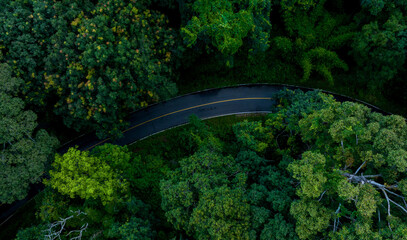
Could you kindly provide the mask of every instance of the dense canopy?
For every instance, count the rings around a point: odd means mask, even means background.
[[[32,185],[42,181],[46,188],[29,204],[36,205],[15,215],[23,222],[20,226],[7,226],[0,233],[0,239],[14,239],[18,230],[17,239],[272,239],[407,239],[407,147],[406,102],[407,4],[402,0],[62,0],[0,0],[0,204],[6,204],[24,198]],[[118,139],[127,125],[126,116],[131,112],[175,96],[209,88],[258,82],[283,83],[325,89],[363,100],[400,115],[382,115],[361,104],[335,101],[332,96],[313,91],[308,92],[285,90],[271,97],[275,104],[270,115],[221,118],[204,122],[191,116],[191,124],[124,147],[107,144],[86,152],[73,147],[65,154],[54,154],[59,140],[63,143],[78,135],[94,131],[100,139]]]

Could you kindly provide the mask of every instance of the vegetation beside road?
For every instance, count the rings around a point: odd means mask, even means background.
[[[407,6],[404,1],[284,0],[124,0],[0,0],[0,138],[2,169],[0,204],[25,198],[30,184],[39,182],[43,175],[50,176],[37,211],[38,224],[19,232],[18,239],[33,239],[45,233],[116,239],[124,238],[149,239],[189,238],[204,239],[218,238],[301,239],[323,238],[402,239],[406,231],[404,198],[406,193],[405,119],[394,115],[383,117],[358,104],[334,102],[330,97],[318,93],[280,92],[279,104],[271,115],[241,122],[230,116],[213,125],[192,118],[191,126],[175,129],[128,147],[103,145],[88,153],[72,149],[66,155],[54,157],[56,146],[70,135],[52,128],[40,130],[47,122],[80,132],[95,131],[99,137],[118,138],[127,124],[124,120],[127,113],[180,94],[216,87],[231,86],[243,83],[284,83],[328,90],[363,100],[390,112],[407,116],[406,99]]]

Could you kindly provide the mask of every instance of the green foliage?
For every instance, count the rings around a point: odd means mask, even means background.
[[[134,168],[133,170],[132,164],[133,154],[129,151],[127,146],[121,146],[110,144],[104,144],[96,147],[91,151],[90,155],[99,159],[107,164],[114,169],[125,179],[130,179],[135,173]]]
[[[324,175],[325,171],[324,171],[326,160],[324,156],[320,154],[311,152],[305,152],[302,156],[301,160],[295,161],[288,166],[288,170],[292,173],[292,177],[300,181],[301,185],[297,190],[297,194],[301,197],[308,198],[315,198],[319,197],[322,193],[324,188],[324,184],[327,182],[327,178]]]
[[[44,225],[33,226],[29,228],[23,229],[18,232],[16,238],[16,240],[36,240],[44,238],[44,231],[45,231],[47,227],[44,223]]]
[[[60,221],[62,217],[70,216],[74,212],[79,211],[83,213],[80,218],[73,218],[66,222],[66,227],[67,231],[81,229],[85,223],[87,227],[83,237],[87,238],[96,237],[103,239],[155,239],[156,233],[152,226],[152,222],[159,224],[151,210],[151,207],[135,197],[127,195],[123,197],[123,185],[127,180],[120,180],[121,186],[117,189],[112,189],[116,195],[112,196],[106,194],[110,188],[117,188],[116,183],[124,174],[117,168],[112,167],[107,173],[116,177],[116,179],[105,179],[107,174],[99,170],[105,166],[109,159],[113,160],[115,155],[118,162],[123,162],[128,154],[126,147],[109,146],[101,146],[97,149],[89,156],[88,152],[80,152],[74,149],[70,149],[66,155],[73,153],[77,153],[77,159],[82,160],[83,164],[78,167],[86,165],[92,169],[91,163],[83,157],[99,159],[95,155],[106,162],[99,161],[97,167],[93,166],[93,170],[88,171],[88,176],[74,177],[89,185],[83,185],[73,189],[69,194],[76,194],[82,198],[72,198],[68,195],[60,192],[53,189],[51,183],[55,182],[54,173],[51,173],[51,179],[47,183],[48,185],[44,192],[37,215],[40,219],[42,224],[53,222]],[[87,190],[95,185],[98,191],[88,196],[82,196],[80,190],[84,189]],[[99,184],[94,184],[89,180],[100,180]],[[66,174],[68,179],[73,177]],[[64,234],[61,238],[66,239]],[[103,192],[102,188],[108,190]]]
[[[231,155],[223,156],[223,145],[212,135],[211,130],[201,123],[194,123],[202,129],[196,133],[195,137],[198,147],[195,153],[179,162],[180,167],[167,173],[167,178],[161,182],[162,207],[169,222],[177,229],[184,230],[190,235],[198,239],[244,239],[267,238],[276,232],[281,240],[284,236],[296,238],[290,231],[292,218],[287,214],[291,198],[296,192],[283,166],[270,166],[271,161],[264,158],[265,151],[271,135],[267,134],[267,130],[261,122],[252,122],[244,121],[233,126],[237,146],[224,148],[233,153],[235,149],[239,149],[234,159]],[[284,221],[278,222],[272,219],[273,213],[281,211],[280,218],[284,218]]]
[[[191,18],[188,18],[188,23],[181,30],[188,47],[195,45],[198,41],[202,41],[208,49],[211,44],[214,47],[224,55],[233,55],[242,47],[245,38],[249,37],[251,51],[264,51],[268,48],[271,25],[270,20],[271,4],[271,0],[241,1],[222,1],[190,0],[186,3],[187,11],[193,12]]]
[[[252,151],[260,153],[264,153],[266,148],[268,147],[268,142],[272,137],[267,133],[265,128],[263,127],[261,122],[257,122],[251,121],[252,122],[244,121],[239,123],[238,123],[233,126],[233,130],[236,136],[237,136],[237,140],[242,149],[252,150]]]
[[[49,84],[53,85],[55,80],[67,64],[65,54],[73,55],[77,53],[70,51],[64,54],[59,52],[67,49],[60,45],[65,41],[69,43],[72,41],[72,36],[68,40],[69,24],[82,10],[87,11],[93,5],[88,1],[75,1],[77,2],[66,1],[56,2],[48,0],[32,0],[28,1],[18,0],[9,2],[4,10],[0,12],[0,41],[4,47],[2,50],[8,63],[12,66],[13,70],[16,75],[24,79],[23,91],[26,102],[41,106],[45,105],[49,95],[53,95]],[[57,93],[61,94],[62,89],[57,89]]]
[[[373,90],[377,91],[393,79],[400,77],[404,70],[406,60],[407,42],[407,26],[406,19],[401,12],[395,12],[384,22],[373,21],[363,26],[361,32],[355,36],[352,46],[353,47],[351,52],[358,64],[360,73],[358,73],[360,85],[366,84]]]
[[[135,156],[126,146],[122,147],[110,144],[105,144],[95,148],[90,152],[70,148],[67,153],[62,156],[57,155],[50,174],[50,179],[46,182],[47,188],[38,215],[44,223],[58,220],[60,216],[65,216],[68,210],[80,210],[86,214],[81,222],[71,222],[68,227],[73,229],[81,227],[83,223],[88,223],[88,236],[100,235],[104,239],[156,239],[156,229],[163,227],[164,223],[155,218],[161,214],[159,206],[161,199],[159,193],[159,182],[167,168],[161,159],[150,156]],[[153,228],[151,223],[155,224]]]
[[[201,239],[215,238],[219,239],[228,238],[244,239],[248,238],[247,228],[249,224],[248,209],[249,205],[242,200],[243,197],[240,189],[245,180],[245,175],[239,172],[238,166],[233,166],[233,157],[223,157],[213,145],[210,143],[199,150],[195,154],[190,157],[180,161],[180,168],[168,173],[168,179],[161,182],[162,207],[166,214],[168,221],[173,224],[176,229],[184,229],[187,233],[192,234]],[[233,226],[232,230],[227,228]],[[225,226],[227,220],[229,223]]]
[[[361,6],[369,11],[372,15],[376,16],[384,10],[393,10],[398,7],[403,8],[407,6],[407,4],[402,0],[362,0],[361,2]]]
[[[125,125],[124,118],[128,112],[146,106],[150,103],[168,98],[176,93],[176,85],[169,80],[173,75],[173,59],[176,54],[175,45],[176,32],[166,26],[167,21],[164,15],[147,9],[138,1],[103,0],[94,5],[89,1],[65,1],[39,0],[21,1],[11,1],[6,11],[0,13],[0,41],[4,46],[5,59],[11,64],[16,75],[24,79],[24,94],[28,103],[53,108],[55,113],[62,116],[66,125],[78,130],[91,127],[97,130],[99,137],[120,135],[120,131]]]
[[[1,192],[0,199],[0,203],[8,203],[25,198],[29,189],[29,185],[35,183],[39,182],[45,170],[50,158],[58,144],[58,140],[50,135],[44,130],[34,131],[37,126],[36,120],[37,116],[33,111],[24,111],[24,102],[16,96],[22,82],[20,79],[11,77],[11,70],[9,66],[5,64],[0,64],[0,146],[2,146],[0,157],[2,161],[0,175],[1,176],[0,187]]]
[[[290,212],[294,217],[297,221],[295,230],[298,235],[300,239],[310,239],[316,234],[325,230],[329,225],[330,215],[328,209],[321,205],[318,201],[314,200],[299,200],[301,201],[296,201],[291,204]]]
[[[249,239],[248,235],[249,219],[250,219],[249,212],[250,207],[246,200],[244,192],[242,188],[236,188],[232,189],[226,185],[209,190],[203,191],[196,208],[193,210],[189,224],[194,226],[195,236],[198,239]]]
[[[151,205],[154,210],[160,209],[161,200],[160,191],[160,182],[169,169],[167,165],[161,157],[149,155],[150,156],[139,157],[134,157],[132,165],[128,172],[131,171],[131,175],[129,174],[126,178],[129,182],[132,189],[133,194],[143,201]]]
[[[293,240],[298,239],[297,235],[295,235],[294,226],[291,224],[286,222],[284,218],[281,214],[275,214],[273,218],[269,220],[269,221],[265,226],[261,234],[260,239],[263,240],[287,240],[285,239]]]
[[[283,0],[280,2],[282,9],[284,9],[286,11],[307,10],[311,8],[316,6],[317,3],[318,5],[318,0]]]
[[[125,223],[120,226],[118,225],[113,225],[112,228],[112,232],[116,233],[116,239],[125,240],[147,240],[154,239],[155,233],[156,232],[152,231],[150,222],[147,220],[139,219],[141,218],[132,217],[129,221]]]
[[[295,64],[303,69],[303,73],[302,82],[308,81],[313,71],[321,75],[329,84],[333,85],[334,81],[332,73],[333,69],[338,68],[347,71],[349,66],[334,52],[348,43],[352,39],[354,26],[348,23],[350,18],[345,15],[329,11],[324,7],[326,0],[320,1],[281,1],[282,13],[286,34],[273,38],[273,42],[272,47],[277,55],[281,56],[286,64]]]
[[[406,176],[405,168],[406,164],[406,143],[407,125],[404,118],[395,115],[385,116],[375,113],[365,106],[350,102],[339,103],[321,93],[309,93],[307,97],[311,107],[303,109],[303,113],[298,107],[303,103],[292,100],[303,100],[306,95],[302,93],[296,99],[291,91],[286,91],[280,94],[288,97],[279,101],[280,105],[274,110],[278,111],[270,115],[268,126],[272,127],[280,134],[288,133],[296,137],[281,138],[277,140],[283,154],[289,154],[288,158],[297,158],[299,153],[303,153],[300,160],[295,160],[289,164],[287,169],[292,173],[293,178],[299,181],[297,192],[300,200],[291,204],[290,212],[296,220],[296,231],[299,237],[305,239],[313,238],[317,235],[323,236],[331,221],[333,221],[333,232],[330,237],[340,239],[354,238],[359,239],[376,239],[386,235],[380,231],[380,223],[380,212],[385,213],[391,217],[402,217],[407,213],[403,200],[404,196],[404,184]],[[351,222],[342,219],[345,215]],[[297,147],[304,144],[308,147]]]
[[[52,165],[54,169],[50,171],[51,178],[45,182],[47,186],[49,186],[57,190],[62,194],[70,196],[72,198],[79,197],[83,199],[100,199],[103,205],[105,205],[114,201],[119,201],[124,198],[127,190],[127,181],[122,179],[118,173],[101,157],[89,156],[89,152],[82,152],[74,148],[70,148],[67,153],[61,156],[57,154],[55,158],[55,162]]]
[[[60,83],[67,91],[67,95],[56,105],[61,106],[57,111],[61,114],[66,112],[71,113],[64,119],[69,127],[77,120],[91,119],[101,127],[110,130],[113,136],[123,125],[122,121],[128,111],[143,107],[149,103],[170,97],[176,93],[176,86],[168,80],[171,70],[169,63],[171,59],[171,50],[174,45],[174,36],[172,30],[165,28],[165,16],[148,10],[143,10],[142,6],[138,6],[135,2],[125,3],[121,1],[105,1],[98,2],[96,7],[87,18],[78,17],[71,24],[77,24],[74,28],[77,35],[75,46],[80,52],[76,59],[72,60],[68,66],[65,78],[61,79]],[[118,125],[115,129],[108,126]],[[119,112],[115,109],[125,110]]]

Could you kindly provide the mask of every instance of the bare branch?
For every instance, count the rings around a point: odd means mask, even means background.
[[[390,209],[390,200],[386,192],[387,191],[385,191],[382,189],[381,189],[385,196],[388,204],[388,210],[387,208],[388,214],[388,216],[391,216]]]
[[[333,232],[336,232],[339,224],[340,223],[339,221],[339,217],[336,217],[336,214],[338,214],[340,210],[341,206],[341,205],[340,203],[335,213],[334,225]]]
[[[390,202],[397,206],[401,209],[406,213],[407,213],[407,209],[403,207],[397,203],[395,202],[391,199],[389,199]]]
[[[64,229],[67,220],[68,220],[75,216],[72,215],[66,218],[59,218],[62,220],[49,224],[49,228],[46,230],[45,231],[49,233],[46,236],[45,234],[45,238],[50,240],[54,240],[58,238],[60,239],[60,235]],[[59,226],[59,230],[58,231],[54,231],[54,228]]]
[[[363,177],[368,178],[375,178],[383,176],[380,174],[376,174],[378,175],[363,175]]]
[[[72,238],[69,240],[78,240],[76,239],[80,240],[82,236],[83,231],[87,231],[86,230],[88,226],[88,223],[87,223],[83,225],[82,226],[80,230],[73,230],[69,232],[66,236],[71,235],[69,234],[77,232],[79,233],[78,236]]]
[[[399,197],[403,199],[404,201],[404,197],[389,190],[385,188],[384,189],[384,190],[391,194]]]
[[[50,240],[60,239],[60,236],[62,232],[63,231],[67,221],[75,216],[75,213],[77,217],[78,216],[82,214],[86,215],[86,213],[82,212],[79,210],[75,211],[75,212],[71,210],[72,213],[74,213],[74,215],[72,215],[66,218],[59,218],[62,220],[49,224],[49,228],[47,230],[43,230],[49,234],[44,235],[45,239]],[[75,230],[78,231],[82,231],[86,230],[87,226],[87,224],[86,223],[86,228],[82,230]],[[58,228],[59,226],[59,230],[55,230],[54,228]],[[82,232],[80,232],[80,236],[82,236]],[[75,239],[79,239],[81,238],[77,238]]]
[[[323,196],[326,192],[326,189],[321,195],[318,201],[322,201],[321,200]]]
[[[95,233],[91,236],[90,240],[96,239],[103,231],[101,230]]]
[[[356,175],[363,166],[364,166],[366,162],[365,160],[359,168],[358,168],[354,174]]]
[[[390,203],[392,203],[398,207],[407,214],[407,204],[405,200],[405,197],[394,192],[389,190],[389,189],[397,187],[397,185],[393,186],[388,186],[375,182],[377,181],[367,179],[366,177],[376,177],[379,175],[372,175],[362,176],[364,175],[359,176],[352,174],[346,173],[342,173],[343,176],[347,177],[349,181],[356,183],[365,184],[370,184],[376,187],[381,190],[384,194],[388,204],[388,208],[387,206],[389,216],[391,215],[390,210]],[[401,205],[396,202],[389,197],[387,193],[388,193],[394,196],[401,198],[404,204],[404,206]]]

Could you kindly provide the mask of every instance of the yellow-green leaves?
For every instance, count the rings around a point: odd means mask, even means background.
[[[338,195],[345,200],[349,201],[353,200],[356,201],[357,197],[359,194],[359,188],[351,183],[345,178],[342,179],[342,180],[338,182],[337,187]]]
[[[297,189],[297,194],[301,197],[312,198],[316,198],[320,196],[324,190],[324,185],[327,181],[327,179],[324,175],[325,171],[325,164],[326,160],[324,156],[318,153],[310,152],[305,152],[300,160],[295,161],[288,166],[288,170],[292,173],[294,178],[300,181],[300,188]]]
[[[264,153],[265,149],[268,147],[268,143],[272,141],[271,137],[272,137],[265,127],[263,126],[261,122],[249,122],[246,120],[233,126],[233,131],[237,137],[237,141],[241,144],[241,147],[254,151],[258,153]]]
[[[356,203],[356,207],[358,212],[362,218],[365,218],[362,220],[367,220],[371,219],[371,218],[376,211],[377,206],[380,202],[380,197],[378,197],[379,194],[373,186],[368,184],[363,184],[359,187],[360,191],[359,189],[358,199]]]
[[[114,201],[118,201],[123,197],[127,190],[127,182],[121,179],[119,174],[100,158],[89,155],[89,152],[84,151],[82,152],[74,148],[70,148],[63,156],[57,154],[53,166],[54,169],[50,171],[51,178],[44,183],[49,186],[57,190],[62,194],[70,196],[72,198],[79,197],[83,199],[99,199],[105,205]]]
[[[328,227],[329,223],[331,217],[328,209],[324,207],[321,203],[315,200],[311,200],[307,199],[308,200],[301,200],[293,202],[291,206],[290,213],[297,221],[295,230],[298,235],[301,239],[312,239],[313,235],[324,230]]]

